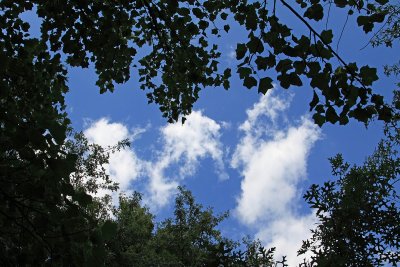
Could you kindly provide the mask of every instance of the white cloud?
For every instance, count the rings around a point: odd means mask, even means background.
[[[114,181],[119,183],[120,190],[125,191],[129,191],[130,183],[139,177],[143,170],[143,163],[136,155],[132,148],[128,147],[110,154],[109,163],[106,169],[113,180]],[[91,143],[95,143],[103,147],[114,146],[120,141],[127,139],[133,141],[136,136],[142,132],[142,129],[135,129],[131,131],[122,123],[112,123],[107,118],[102,118],[89,124],[87,129],[83,132]]]
[[[268,227],[258,230],[257,237],[270,247],[277,247],[276,259],[279,260],[281,256],[288,255],[287,259],[289,262],[289,266],[297,266],[305,258],[311,258],[309,253],[300,257],[296,257],[297,253],[301,246],[301,241],[310,237],[310,229],[314,228],[316,221],[316,217],[314,214],[310,214],[301,216],[297,216],[289,214],[288,216],[283,216],[278,219],[271,221],[268,225]]]
[[[247,113],[247,120],[239,128],[244,134],[234,153],[231,163],[232,167],[240,169],[243,178],[241,185],[241,194],[237,201],[236,214],[243,223],[256,229],[258,237],[269,247],[276,246],[278,255],[287,255],[290,265],[296,264],[296,253],[301,245],[301,241],[307,238],[313,223],[313,215],[299,215],[296,209],[300,193],[297,188],[298,183],[306,177],[307,158],[313,145],[320,137],[320,129],[304,115],[296,125],[289,125],[284,116],[284,111],[288,108],[290,101],[268,93],[259,100]]]
[[[309,236],[309,229],[313,227],[315,215],[311,214],[300,214],[297,210],[299,197],[298,184],[307,174],[307,158],[313,145],[320,137],[320,129],[306,116],[301,117],[297,123],[289,124],[284,112],[289,106],[291,97],[284,98],[268,93],[259,100],[251,109],[247,110],[247,119],[238,127],[243,135],[232,156],[231,166],[239,170],[243,178],[241,185],[241,193],[237,200],[236,215],[243,223],[256,230],[256,236],[262,240],[267,247],[277,247],[277,255],[288,255],[289,262],[292,266],[297,260],[295,255],[303,240]],[[223,122],[219,123],[204,115],[199,111],[194,111],[183,125],[181,123],[169,124],[160,129],[160,148],[149,161],[139,159],[132,148],[127,148],[110,155],[110,163],[107,169],[113,179],[119,183],[122,190],[129,191],[131,183],[139,177],[149,177],[144,181],[146,190],[145,201],[152,208],[160,208],[168,203],[182,180],[195,174],[203,158],[209,157],[214,161],[217,174],[221,180],[227,178],[223,161],[225,149],[220,140],[220,133],[223,128],[232,126]],[[91,142],[104,146],[111,146],[126,138],[133,140],[145,130],[141,128],[130,130],[123,123],[113,123],[103,118],[90,124],[84,133]]]
[[[161,129],[162,140],[163,148],[159,154],[156,162],[149,162],[148,167],[148,173],[150,180],[149,190],[152,204],[158,207],[165,205],[168,202],[180,180],[193,175],[196,171],[199,164],[199,160],[209,156],[214,160],[217,172],[220,179],[226,179],[227,175],[224,169],[222,144],[219,141],[221,125],[215,121],[203,115],[201,111],[194,111],[188,116],[184,124],[181,123],[169,124]],[[177,170],[174,175],[167,175],[166,170],[176,164]]]
[[[111,154],[110,153],[109,163],[106,169],[114,181],[118,182],[122,191],[130,191],[132,181],[136,180],[139,176],[148,177],[145,187],[147,191],[145,194],[145,201],[151,208],[158,208],[167,204],[182,179],[194,175],[200,163],[200,160],[206,157],[212,158],[215,163],[216,173],[220,179],[226,179],[227,175],[225,171],[223,160],[223,150],[220,141],[220,131],[222,126],[215,121],[203,115],[201,111],[195,111],[187,117],[186,123],[182,125],[181,123],[169,124],[161,128],[160,132],[161,138],[161,147],[159,151],[152,151],[156,153],[149,161],[138,158],[133,149],[134,148],[126,148]],[[143,133],[147,129],[139,128],[129,130],[125,124],[112,122],[105,118],[102,118],[97,121],[87,123],[89,127],[83,132],[90,142],[98,144],[104,147],[116,145],[120,141],[126,139],[133,140],[139,135]],[[99,195],[105,194],[102,190]],[[116,193],[114,197],[116,200]]]
[[[234,46],[233,45],[229,45],[229,47],[226,47],[227,51],[225,57],[226,62],[228,65],[232,65],[236,59],[236,50]]]

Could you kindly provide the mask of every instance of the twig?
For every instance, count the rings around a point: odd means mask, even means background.
[[[339,61],[345,68],[350,74],[353,78],[359,82],[363,88],[367,90],[360,78],[356,75],[353,72],[348,65],[334,50],[329,44],[324,41],[322,37],[305,19],[292,7],[284,0],[280,0],[284,6],[285,6],[298,18],[305,24],[314,35],[318,37],[321,41],[331,52]]]

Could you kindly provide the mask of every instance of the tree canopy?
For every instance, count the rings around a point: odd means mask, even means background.
[[[1,17],[2,62],[6,62],[1,70],[5,75],[13,65],[10,56],[18,54],[22,46],[30,50],[38,46],[54,58],[52,64],[64,70],[66,65],[84,67],[94,66],[98,75],[97,84],[101,92],[113,91],[116,83],[123,83],[129,80],[133,74],[140,83],[141,89],[146,90],[149,101],[159,104],[161,112],[170,121],[177,121],[180,115],[188,115],[202,88],[209,86],[222,86],[229,90],[231,69],[221,69],[220,63],[221,53],[215,40],[230,29],[230,25],[236,23],[248,31],[247,42],[237,44],[236,55],[238,62],[236,71],[247,88],[257,87],[259,92],[265,94],[272,86],[271,70],[276,73],[280,87],[302,86],[307,80],[314,93],[309,108],[315,111],[314,119],[320,126],[326,122],[346,124],[350,118],[365,122],[375,116],[382,120],[388,121],[392,115],[382,96],[374,93],[371,87],[378,78],[376,70],[373,66],[358,66],[356,62],[348,63],[330,46],[335,33],[329,28],[319,31],[312,26],[312,21],[319,22],[330,14],[331,7],[341,9],[350,16],[356,16],[358,25],[367,33],[373,30],[375,25],[386,21],[387,27],[372,39],[374,45],[384,44],[391,45],[398,35],[394,27],[398,22],[398,7],[387,0],[363,1],[298,1],[289,4],[284,0],[272,1],[221,0],[153,1],[146,0],[128,1],[68,1],[61,4],[60,1],[10,1],[0,3]],[[40,26],[40,36],[36,38],[29,36],[30,24],[21,20],[20,15],[29,10],[36,12]],[[287,9],[304,27],[304,32],[294,32],[279,16],[280,9]],[[60,89],[65,90],[65,83],[60,83]]]
[[[184,265],[201,265],[224,264],[234,266],[249,266],[272,263],[273,250],[267,250],[258,243],[249,241],[244,252],[238,249],[233,241],[223,238],[216,228],[225,215],[218,216],[196,204],[190,192],[182,189],[176,200],[175,217],[164,222],[154,231],[153,217],[146,208],[140,205],[140,195],[121,197],[114,221],[109,214],[112,209],[109,197],[97,198],[91,195],[102,189],[113,190],[117,187],[100,166],[107,163],[109,150],[118,149],[128,144],[124,142],[110,149],[89,144],[82,135],[76,135],[74,141],[68,140],[70,121],[67,116],[64,97],[68,90],[68,67],[95,67],[99,92],[113,91],[116,84],[127,82],[133,76],[148,93],[148,100],[158,104],[163,115],[172,123],[189,114],[202,89],[211,86],[222,86],[229,90],[232,70],[220,67],[221,53],[216,40],[236,23],[247,32],[247,40],[236,45],[236,72],[247,88],[256,88],[264,94],[271,89],[274,75],[282,88],[308,84],[313,93],[310,105],[316,123],[322,126],[325,122],[346,124],[351,117],[364,123],[375,117],[381,120],[395,122],[397,115],[371,87],[378,77],[374,66],[358,66],[356,62],[347,62],[332,47],[334,30],[312,26],[329,16],[331,7],[356,17],[357,24],[366,33],[371,32],[380,22],[384,25],[371,40],[372,45],[392,46],[399,38],[399,6],[387,0],[361,1],[340,0],[284,1],[209,0],[201,1],[150,0],[84,1],[2,0],[0,4],[0,251],[0,264],[6,266],[45,265],[75,266],[102,265],[107,261],[117,264],[157,264],[152,261]],[[395,196],[391,183],[398,172],[393,150],[383,144],[364,166],[348,169],[339,157],[332,161],[336,173],[343,176],[336,182],[329,182],[323,186],[314,186],[305,198],[317,209],[321,224],[304,248],[315,252],[321,265],[340,256],[370,264],[386,260],[398,261],[397,240],[399,208],[387,199]],[[282,8],[292,14],[304,26],[305,32],[295,32],[279,16]],[[35,12],[40,31],[37,36],[30,33],[31,25],[22,19],[24,12]],[[385,66],[386,74],[399,74],[399,64]],[[339,222],[349,232],[338,232],[334,225]],[[386,227],[377,232],[377,221]],[[314,247],[312,241],[321,242],[321,247]],[[354,203],[360,204],[361,209],[354,208]],[[373,212],[373,216],[366,216],[367,212]],[[342,249],[344,244],[352,249]]]
[[[400,261],[400,196],[398,191],[399,187],[400,169],[399,149],[400,140],[399,115],[399,106],[400,94],[396,91],[394,101],[395,119],[385,127],[385,137],[378,145],[374,153],[366,159],[362,166],[350,166],[340,154],[330,159],[332,167],[332,175],[338,179],[325,182],[321,185],[314,184],[304,196],[305,200],[315,209],[319,224],[312,232],[312,237],[304,242],[299,254],[310,250],[313,254],[313,261],[318,266],[382,266],[388,263],[395,267]]]
[[[130,196],[121,195],[119,207],[115,209],[117,232],[114,238],[107,242],[107,266],[230,266],[275,266],[280,263],[274,259],[274,249],[265,249],[259,241],[248,238],[240,242],[236,242],[222,235],[217,226],[227,217],[227,212],[216,216],[211,208],[205,208],[196,202],[191,192],[180,186],[175,199],[175,206],[173,216],[162,221],[155,228],[154,217],[141,203],[141,195],[137,192]]]

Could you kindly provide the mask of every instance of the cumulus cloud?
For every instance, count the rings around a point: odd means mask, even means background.
[[[148,167],[148,173],[150,180],[149,189],[152,204],[156,206],[164,206],[172,195],[180,180],[193,175],[197,169],[201,159],[207,157],[211,157],[215,163],[217,174],[220,179],[226,179],[227,175],[224,169],[222,145],[220,141],[220,133],[221,125],[215,121],[203,115],[201,111],[193,111],[187,118],[184,124],[181,123],[169,124],[161,129],[162,142],[163,147],[155,162],[149,162]],[[172,174],[168,175],[165,171],[172,166],[176,166],[176,171]]]
[[[160,208],[168,203],[182,179],[194,175],[200,164],[200,160],[209,157],[214,161],[217,176],[222,180],[228,178],[224,167],[223,158],[224,155],[222,145],[220,141],[220,131],[224,124],[220,124],[213,120],[203,115],[201,111],[195,111],[187,117],[185,124],[178,123],[172,124],[168,124],[160,129],[161,142],[158,150],[152,150],[155,154],[151,160],[145,160],[138,157],[132,147],[123,149],[114,153],[110,154],[109,163],[106,169],[113,180],[119,183],[121,191],[131,191],[132,182],[139,177],[144,177],[149,178],[140,184],[145,187],[145,201],[151,208]],[[133,140],[139,135],[143,133],[146,129],[142,128],[137,128],[129,130],[127,126],[121,123],[111,122],[107,118],[102,118],[96,121],[88,123],[88,128],[83,132],[90,142],[98,144],[104,147],[116,145],[120,141],[126,139]],[[100,192],[100,196],[106,192]]]
[[[306,116],[301,117],[296,124],[290,125],[285,118],[285,111],[289,106],[291,96],[284,99],[269,93],[261,97],[253,107],[247,111],[247,119],[238,128],[244,133],[233,155],[231,163],[232,167],[239,169],[243,178],[241,185],[241,193],[237,201],[236,214],[243,223],[256,229],[258,237],[269,247],[277,247],[277,255],[287,255],[290,263],[294,265],[296,261],[296,251],[301,247],[301,241],[309,237],[309,230],[312,226],[314,217],[312,214],[300,215],[296,209],[300,193],[297,188],[298,183],[305,178],[307,169],[307,158],[311,149],[316,141],[320,138],[320,129]]]
[[[109,163],[106,169],[110,176],[114,181],[119,183],[120,190],[125,191],[129,191],[130,183],[139,177],[143,171],[144,162],[139,159],[132,148],[128,148],[128,147],[114,153],[110,154]],[[104,147],[113,146],[119,142],[125,139],[132,141],[144,130],[137,128],[138,129],[129,130],[126,125],[119,123],[111,122],[106,118],[102,118],[89,124],[84,133],[90,142],[98,144]]]
[[[224,61],[229,65],[233,65],[235,63],[236,59],[236,50],[235,46],[231,45],[228,45],[224,48],[226,49],[224,55]]]

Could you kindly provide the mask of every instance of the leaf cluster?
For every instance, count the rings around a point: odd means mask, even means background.
[[[182,187],[178,187],[178,193],[175,199],[174,215],[157,224],[153,223],[154,217],[145,206],[141,206],[141,195],[136,192],[130,197],[120,195],[120,206],[115,209],[114,213],[117,226],[117,232],[113,239],[107,242],[107,266],[230,266],[281,266],[286,266],[284,257],[282,263],[274,260],[274,248],[268,250],[263,247],[259,241],[246,238],[240,243],[223,237],[218,227],[221,222],[228,217],[228,212],[216,216],[211,208],[204,208],[196,202],[191,192]]]
[[[314,208],[319,222],[317,226],[312,232],[312,236],[309,240],[303,241],[303,246],[298,253],[302,254],[309,250],[314,254],[313,261],[317,266],[382,266],[386,263],[396,267],[400,260],[400,212],[398,188],[398,183],[400,175],[400,160],[398,156],[399,134],[398,128],[388,125],[386,129],[386,139],[381,141],[373,155],[367,158],[362,166],[352,166],[344,161],[340,154],[330,159],[332,167],[332,174],[338,179],[326,182],[322,185],[313,184],[304,196],[305,200]]]
[[[273,8],[265,2],[257,2],[250,4],[243,2],[231,10],[235,15],[236,20],[248,30],[247,43],[238,43],[236,51],[236,57],[240,62],[237,71],[245,87],[249,88],[258,87],[258,91],[264,94],[273,87],[273,80],[270,75],[260,76],[267,71],[274,71],[281,87],[286,89],[293,86],[303,86],[305,80],[309,81],[309,85],[313,88],[313,97],[310,103],[310,111],[314,111],[314,121],[321,127],[325,122],[347,124],[350,118],[366,123],[375,116],[380,120],[389,121],[391,117],[392,111],[384,102],[382,96],[373,93],[371,86],[378,78],[376,69],[367,65],[360,67],[355,63],[346,63],[332,47],[334,32],[330,29],[326,29],[319,32],[311,25],[311,21],[320,21],[329,14],[332,5],[340,9],[346,8],[349,15],[357,14],[358,25],[367,33],[372,30],[375,24],[384,22],[387,12],[385,8],[387,1],[377,1],[373,4],[367,4],[362,1],[325,1],[321,0],[311,1],[296,0],[300,8],[283,0],[275,1]],[[277,2],[279,2],[293,14],[305,27],[310,32],[309,36],[299,35],[291,30],[278,16]],[[334,58],[338,61],[339,65],[335,67]]]
[[[147,0],[129,1],[69,1],[61,5],[58,1],[9,1],[0,3],[3,34],[5,39],[15,30],[19,33],[12,38],[26,39],[30,25],[18,17],[24,12],[35,10],[41,22],[39,42],[45,51],[57,58],[63,57],[63,65],[86,68],[93,65],[98,76],[97,84],[101,93],[114,90],[115,84],[127,82],[134,72],[142,90],[148,90],[148,101],[158,103],[162,114],[171,122],[189,114],[203,87],[222,86],[227,90],[230,86],[231,69],[220,70],[221,51],[215,41],[236,22],[248,31],[247,42],[237,44],[236,54],[238,61],[237,72],[247,88],[257,87],[259,92],[264,94],[273,87],[273,78],[264,71],[273,70],[281,87],[302,86],[306,79],[315,92],[309,108],[315,111],[314,120],[319,126],[326,122],[346,124],[350,117],[365,123],[376,115],[380,120],[389,121],[392,112],[383,101],[381,96],[373,94],[371,86],[378,78],[375,68],[345,62],[331,47],[335,33],[328,29],[318,32],[311,26],[310,21],[320,21],[327,16],[327,7],[333,5],[340,9],[346,9],[349,15],[357,14],[357,24],[369,33],[377,23],[385,21],[396,26],[397,5],[389,5],[387,0],[376,0],[371,2],[338,0],[334,1],[319,0],[311,1],[300,0],[290,4],[283,0],[274,1],[273,6],[266,1],[224,0],[151,1]],[[279,17],[277,3],[290,11],[309,32],[309,36],[294,33]],[[393,32],[385,32],[385,36],[395,39],[397,35]],[[8,61],[8,56],[0,55],[0,59]],[[11,46],[5,51],[16,51]],[[335,57],[341,65],[333,63]]]

